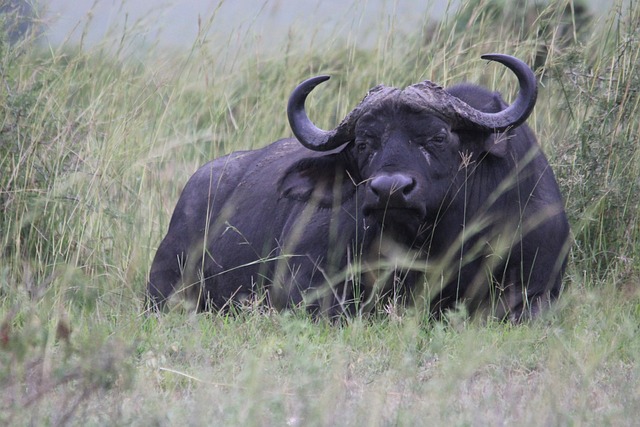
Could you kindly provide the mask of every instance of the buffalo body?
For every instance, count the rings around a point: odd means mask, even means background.
[[[489,58],[509,66],[519,79],[521,88],[517,101],[509,107],[498,94],[468,83],[444,90],[427,81],[402,90],[378,86],[332,131],[316,129],[304,113],[304,101],[311,90],[328,77],[316,77],[301,84],[290,97],[288,114],[296,138],[282,139],[258,150],[235,152],[204,165],[188,181],[175,208],[167,234],[158,249],[150,271],[148,296],[151,307],[160,308],[178,290],[197,303],[199,309],[223,310],[248,298],[260,298],[277,309],[302,306],[313,312],[333,316],[368,311],[388,301],[421,305],[435,316],[462,303],[470,310],[516,321],[536,315],[559,295],[566,260],[569,230],[560,192],[552,171],[529,126],[523,124],[535,104],[536,91],[535,78],[528,67],[514,58],[492,54]]]

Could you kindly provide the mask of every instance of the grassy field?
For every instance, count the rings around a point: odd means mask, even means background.
[[[357,39],[299,40],[294,30],[282,46],[262,51],[249,36],[240,47],[231,49],[225,36],[204,31],[218,18],[202,19],[202,34],[189,49],[174,53],[156,46],[136,46],[136,25],[96,46],[43,48],[31,39],[0,43],[0,206],[0,425],[329,425],[633,425],[640,417],[640,75],[640,4],[618,1],[609,14],[587,23],[572,2],[562,2],[527,13],[498,1],[477,0],[441,22],[428,22],[410,31],[393,31],[402,24],[391,16],[381,27],[373,46],[362,47]],[[303,79],[321,72],[335,76],[311,101],[313,118],[321,127],[330,128],[378,82],[401,87],[427,78],[446,86],[464,80],[484,84],[512,98],[516,85],[509,73],[478,58],[483,52],[507,52],[535,65],[541,81],[538,105],[528,122],[538,135],[560,182],[575,239],[561,299],[540,321],[517,326],[468,317],[460,311],[435,324],[408,309],[392,308],[374,319],[355,318],[339,326],[310,320],[303,312],[276,313],[253,306],[233,317],[174,311],[159,317],[143,313],[146,275],[182,186],[201,163],[233,150],[255,148],[290,134],[284,110],[289,92]]]

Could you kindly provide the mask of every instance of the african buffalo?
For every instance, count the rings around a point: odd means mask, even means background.
[[[389,302],[425,307],[435,317],[462,304],[471,312],[517,321],[535,316],[558,296],[566,262],[569,228],[555,177],[530,128],[524,123],[534,108],[538,90],[535,77],[528,65],[508,55],[490,54],[482,57],[505,65],[517,76],[520,87],[516,101],[507,107],[499,94],[469,83],[445,89],[427,81],[399,89],[380,85],[372,89],[333,131],[323,131],[312,124],[304,109],[308,94],[329,76],[309,78],[293,90],[288,103],[288,119],[295,138],[282,139],[258,150],[235,152],[204,165],[188,181],[178,201],[167,234],[158,249],[150,271],[148,287],[148,306],[158,309],[178,290],[197,303],[198,310],[223,310],[252,297],[278,309],[303,306],[313,313],[332,317],[370,311]]]

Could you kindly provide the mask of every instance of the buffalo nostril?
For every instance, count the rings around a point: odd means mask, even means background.
[[[412,178],[408,178],[410,179],[409,183],[408,183],[401,187],[402,191],[405,196],[410,194],[412,192],[416,185],[416,181]]]
[[[402,174],[396,174],[392,175],[383,175],[375,177],[370,183],[370,187],[373,193],[380,198],[385,199],[395,197],[400,194],[407,196],[412,192],[416,185],[415,181],[412,177]]]

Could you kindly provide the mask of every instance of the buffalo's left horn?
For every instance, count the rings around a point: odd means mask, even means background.
[[[310,92],[318,85],[328,80],[331,76],[321,75],[306,80],[299,84],[292,92],[289,99],[287,109],[287,113],[290,126],[294,134],[301,144],[307,148],[316,151],[327,151],[338,147],[349,141],[352,137],[341,130],[340,127],[330,131],[326,131],[318,128],[313,123],[308,117],[305,110],[305,101]]]
[[[441,87],[429,81],[425,81],[405,88],[405,96],[407,101],[423,108],[437,113],[448,119],[455,130],[476,130],[494,132],[501,132],[524,123],[531,113],[535,105],[537,96],[537,82],[534,74],[527,64],[514,57],[501,54],[485,54],[481,58],[498,62],[508,67],[517,76],[519,83],[519,90],[516,100],[504,110],[493,113],[485,112],[474,108],[457,97],[451,95]]]
[[[428,88],[425,94],[429,96],[427,103],[437,106],[441,113],[452,120],[454,127],[489,131],[494,132],[501,132],[524,123],[531,113],[535,105],[537,97],[537,83],[534,73],[526,63],[512,56],[494,53],[482,55],[483,59],[498,62],[508,67],[518,78],[519,90],[516,100],[504,110],[494,113],[483,112],[474,108],[462,101],[445,93]]]
[[[481,55],[482,59],[498,62],[506,66],[515,74],[518,79],[519,85],[519,92],[515,101],[507,108],[497,113],[485,113],[483,116],[484,125],[499,130],[505,130],[510,127],[516,127],[525,122],[533,110],[537,97],[537,82],[534,74],[530,67],[522,61],[514,57],[508,55],[494,53]]]

